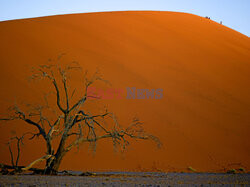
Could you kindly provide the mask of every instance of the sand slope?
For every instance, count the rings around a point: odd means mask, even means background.
[[[95,157],[88,153],[88,146],[82,146],[78,155],[75,151],[66,156],[61,169],[86,170],[131,170],[144,168],[148,170],[183,171],[190,165],[200,171],[217,171],[232,163],[236,167],[241,165],[250,169],[250,139],[250,39],[242,34],[210,20],[190,14],[169,12],[107,12],[98,13],[67,15],[10,21],[0,23],[0,56],[1,112],[4,112],[9,104],[14,102],[15,97],[19,100],[38,100],[41,92],[28,83],[26,79],[30,67],[46,62],[50,58],[56,58],[59,54],[64,53],[63,62],[77,60],[83,67],[93,71],[97,66],[101,71],[103,76],[112,83],[112,88],[120,88],[124,90],[128,87],[155,89],[159,88],[163,89],[163,99],[133,100],[121,99],[104,100],[101,104],[107,104],[110,110],[114,111],[123,125],[127,124],[134,115],[138,116],[144,123],[147,130],[160,137],[164,145],[161,150],[157,150],[152,143],[144,142],[134,142],[123,156],[113,153],[112,149],[105,143],[101,143],[97,150]],[[1,148],[0,157],[2,162],[9,162],[8,148],[2,144],[14,133],[12,129],[17,128],[21,131],[33,128],[14,123],[0,126],[1,140]],[[24,153],[21,160],[21,164],[28,164],[30,160],[35,159],[43,155],[46,149],[38,142],[37,144],[25,145],[24,149],[34,152],[32,154]]]

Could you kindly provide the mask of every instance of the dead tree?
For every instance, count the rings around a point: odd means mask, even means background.
[[[15,104],[11,109],[12,113],[9,117],[0,119],[5,121],[14,120],[23,121],[25,124],[33,126],[37,131],[36,133],[32,133],[32,138],[37,137],[42,137],[46,146],[46,155],[37,160],[36,160],[26,167],[21,167],[23,170],[31,168],[35,163],[42,160],[46,160],[46,166],[44,169],[44,174],[53,174],[57,172],[64,156],[75,147],[77,147],[83,143],[89,143],[94,151],[98,141],[104,139],[109,139],[113,141],[114,147],[124,150],[129,143],[130,138],[156,141],[158,146],[160,146],[160,142],[158,138],[145,132],[140,121],[135,118],[127,128],[123,128],[118,122],[114,114],[106,110],[101,114],[92,114],[83,106],[88,100],[92,96],[88,95],[88,88],[97,81],[104,81],[98,72],[89,78],[88,74],[80,73],[78,77],[84,75],[83,85],[83,89],[79,88],[82,95],[74,102],[73,101],[75,90],[71,91],[69,86],[70,72],[74,71],[83,72],[80,66],[75,63],[64,67],[61,65],[55,64],[45,65],[41,65],[33,71],[31,78],[34,80],[41,80],[43,79],[49,82],[55,93],[54,99],[55,103],[54,107],[50,107],[47,101],[47,97],[45,97],[46,103],[45,105],[36,105],[36,106],[29,104],[26,106],[26,110]],[[59,140],[58,148],[54,149],[52,141],[58,138]],[[53,117],[45,115],[46,114],[45,110],[53,111]],[[18,158],[14,167],[18,167]],[[12,163],[14,165],[13,160]]]
[[[12,169],[14,170],[11,173],[13,174],[17,172],[21,172],[21,170],[18,166],[18,164],[21,152],[20,146],[23,145],[23,141],[24,137],[26,134],[25,134],[20,137],[17,136],[10,138],[9,142],[7,143],[10,155],[11,161],[11,165],[13,165],[8,167]],[[16,140],[16,147],[17,151],[16,155],[16,159],[13,157],[15,157],[11,146],[13,142],[15,142]],[[1,169],[2,169],[1,173],[8,172],[5,174],[9,173],[6,169],[8,168],[4,167],[1,164]]]
[[[20,144],[23,144],[23,141],[24,135],[20,137],[15,136],[17,137],[15,137],[11,138],[9,142],[8,143],[9,150],[11,158],[11,163],[14,168],[18,166],[18,164],[20,156]],[[11,147],[11,143],[13,140],[17,140],[16,141],[17,152],[16,161],[14,161],[14,157],[13,152]]]
[[[11,174],[20,173],[23,171],[30,170],[36,173],[38,172],[41,173],[41,171],[40,169],[32,168],[33,165],[43,160],[47,160],[48,159],[48,155],[45,156],[47,157],[41,158],[36,160],[26,167],[24,166],[19,166],[18,164],[21,154],[21,146],[24,145],[23,141],[26,135],[30,135],[32,136],[28,139],[30,140],[34,140],[32,139],[38,134],[30,133],[32,132],[28,132],[19,137],[17,136],[10,138],[10,139],[7,144],[8,146],[9,151],[11,160],[11,165],[1,164],[0,165],[1,171],[0,173],[4,174]],[[16,150],[17,148],[16,155],[16,160],[15,157],[12,147],[13,142],[16,143]],[[7,170],[9,169],[13,170],[10,172]]]

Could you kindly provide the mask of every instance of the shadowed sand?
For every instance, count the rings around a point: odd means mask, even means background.
[[[192,14],[169,12],[144,12],[115,12],[80,14],[56,16],[0,22],[0,60],[1,64],[0,73],[1,90],[0,95],[0,113],[5,112],[8,105],[14,103],[14,99],[24,101],[39,101],[42,95],[37,84],[30,84],[26,79],[30,71],[30,67],[47,62],[49,58],[55,58],[62,53],[67,53],[62,59],[64,63],[76,60],[85,68],[92,72],[98,67],[101,71],[103,76],[112,83],[112,88],[119,88],[124,90],[123,99],[114,99],[98,101],[100,107],[106,104],[110,110],[116,113],[121,124],[126,126],[135,115],[145,122],[146,130],[159,137],[163,144],[163,148],[159,150],[155,148],[153,143],[143,142],[133,142],[124,155],[114,154],[111,143],[102,142],[98,145],[96,155],[89,154],[87,145],[83,145],[80,149],[78,154],[74,151],[66,156],[60,169],[83,170],[122,170],[183,171],[190,166],[199,171],[221,171],[225,168],[250,167],[250,145],[249,141],[250,125],[250,39],[245,35],[210,20]],[[19,134],[25,130],[36,130],[30,126],[12,122],[7,124],[0,124],[1,142],[0,158],[2,162],[9,162],[9,156],[7,148],[4,144],[15,132]],[[127,87],[154,89],[160,88],[164,90],[162,99],[136,99],[127,100],[125,91]],[[26,143],[20,164],[25,165],[45,154],[45,146],[39,142],[30,144]],[[80,81],[74,81],[72,87],[80,87]],[[42,83],[43,88],[47,89],[46,84]]]

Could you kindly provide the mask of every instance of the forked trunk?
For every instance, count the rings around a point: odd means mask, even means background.
[[[63,158],[65,154],[65,152],[63,152],[54,156],[56,157],[50,162],[48,159],[46,169],[45,171],[45,174],[57,174],[57,173],[59,169],[59,167]]]

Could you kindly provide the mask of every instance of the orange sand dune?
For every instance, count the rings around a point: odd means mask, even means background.
[[[46,63],[49,58],[56,58],[59,54],[66,53],[62,61],[67,62],[77,60],[84,68],[94,71],[98,66],[104,77],[112,83],[112,88],[120,88],[124,90],[128,87],[155,89],[160,88],[164,90],[162,99],[126,99],[125,93],[123,99],[102,100],[102,104],[108,105],[109,109],[115,112],[120,122],[125,126],[136,115],[144,122],[146,130],[160,137],[163,144],[162,149],[157,150],[151,142],[134,142],[123,155],[115,154],[110,144],[100,143],[94,156],[88,152],[88,147],[84,144],[80,149],[78,154],[76,150],[66,156],[60,169],[85,170],[141,170],[184,171],[189,165],[199,171],[218,171],[224,167],[237,167],[241,165],[250,170],[250,57],[250,39],[242,34],[208,19],[186,13],[164,12],[146,12],[113,12],[65,15],[0,22],[0,60],[1,64],[0,75],[1,92],[0,93],[1,113],[5,112],[8,105],[16,101],[39,101],[41,91],[37,89],[37,85],[31,84],[26,80],[30,67],[40,64]],[[14,134],[13,129],[19,132],[26,130],[35,130],[32,126],[28,126],[21,123],[12,122],[6,124],[0,123],[1,140],[0,158],[2,162],[10,162],[8,150],[4,143]],[[31,144],[26,141],[20,164],[27,164],[31,161],[45,154],[45,147],[39,141]],[[73,85],[79,84],[77,80]]]

